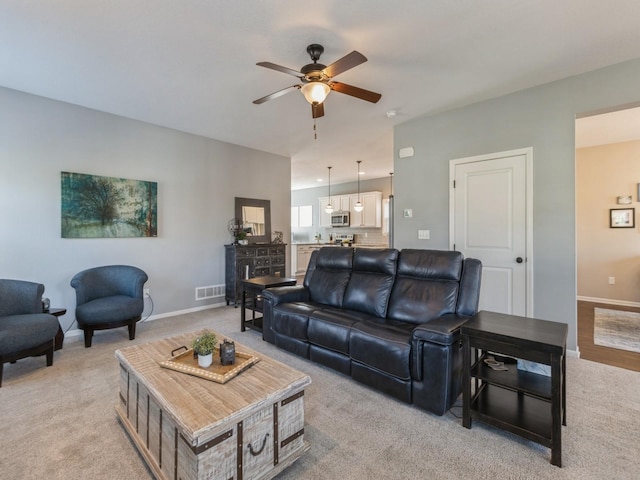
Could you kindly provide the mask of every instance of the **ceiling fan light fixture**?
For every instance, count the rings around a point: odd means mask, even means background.
[[[304,84],[301,88],[301,91],[308,102],[313,105],[317,105],[323,103],[329,93],[331,89],[326,83],[315,81]]]

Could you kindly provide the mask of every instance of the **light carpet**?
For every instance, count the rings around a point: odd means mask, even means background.
[[[607,347],[635,352],[640,352],[640,313],[619,310],[599,308],[597,306],[594,310],[594,344]]]
[[[20,360],[15,364],[6,364],[3,385],[0,390],[0,479],[150,479],[150,474],[117,420],[114,408],[118,401],[119,368],[113,353],[116,349],[206,327],[211,328],[240,343],[307,373],[313,381],[305,393],[306,420],[305,437],[312,447],[305,455],[276,478],[283,480],[304,479],[369,480],[408,479],[636,479],[640,471],[640,373],[573,358],[567,360],[567,382],[568,426],[562,428],[562,469],[551,465],[549,449],[478,422],[469,430],[461,426],[459,406],[440,418],[402,403],[359,384],[345,376],[279,349],[263,341],[256,331],[239,332],[239,308],[223,307],[215,309],[142,323],[133,342],[128,341],[126,328],[96,332],[91,349],[85,349],[80,338],[66,342],[63,350],[56,352],[53,366],[47,368],[43,357]]]

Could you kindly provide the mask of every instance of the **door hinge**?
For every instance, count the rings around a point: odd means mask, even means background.
[[[457,181],[453,180],[453,187],[455,190],[456,186],[456,182]]]

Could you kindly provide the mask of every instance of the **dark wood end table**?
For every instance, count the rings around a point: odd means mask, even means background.
[[[245,331],[246,327],[262,332],[262,317],[256,317],[256,312],[262,313],[262,305],[261,294],[264,289],[269,288],[283,286],[291,286],[296,285],[297,280],[294,278],[289,278],[274,276],[262,276],[244,280],[241,280],[242,293],[241,310],[241,331]],[[246,308],[252,311],[251,320],[246,320]],[[251,296],[250,301],[247,303],[247,293]]]
[[[55,337],[55,345],[54,350],[58,350],[62,349],[63,345],[64,337],[64,333],[59,323],[58,331]],[[64,308],[51,308],[48,310],[46,310],[42,313],[47,313],[59,317],[65,315],[67,310]]]
[[[566,425],[566,342],[568,326],[562,323],[485,311],[481,311],[461,327],[463,347],[463,426],[471,429],[472,417],[543,445],[551,449],[551,464],[561,467],[561,425]],[[501,354],[550,366],[551,377],[517,369],[516,364],[508,364],[506,371],[491,369],[484,361],[489,353]]]

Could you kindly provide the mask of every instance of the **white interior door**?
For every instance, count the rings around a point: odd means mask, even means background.
[[[451,170],[452,177],[451,204],[451,230],[452,248],[461,252],[466,256],[480,259],[483,265],[482,284],[479,309],[531,317],[530,272],[532,261],[527,228],[530,223],[530,212],[528,206],[528,166],[531,156],[531,149],[527,149],[452,161]]]

